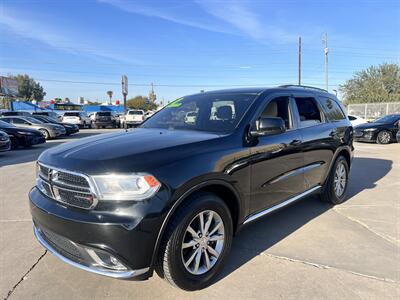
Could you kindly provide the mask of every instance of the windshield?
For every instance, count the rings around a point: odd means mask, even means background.
[[[388,115],[386,116],[385,116],[376,120],[375,122],[378,123],[394,123],[399,120],[400,120],[400,115]]]
[[[65,115],[63,116],[68,116],[79,117],[80,116],[79,112],[67,112],[63,114]]]
[[[142,115],[145,113],[142,111],[129,111],[128,114],[131,115]]]
[[[14,126],[14,125],[1,120],[0,121],[0,128],[13,128],[17,126]]]
[[[32,123],[35,124],[42,124],[44,123],[32,117],[25,117],[26,119],[27,120]]]
[[[235,128],[247,110],[255,99],[255,95],[249,94],[199,94],[180,98],[169,104],[163,109],[145,122],[141,127],[146,128],[181,129],[217,132],[230,132]]]
[[[111,112],[98,112],[97,115],[100,116],[111,116]]]

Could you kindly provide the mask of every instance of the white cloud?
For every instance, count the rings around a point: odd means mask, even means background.
[[[256,11],[252,9],[250,3],[246,1],[225,1],[201,0],[196,0],[196,3],[205,11],[216,18],[218,18],[234,26],[243,33],[260,42],[267,43],[271,41],[284,43],[295,39],[295,36],[276,26],[265,23]]]
[[[162,8],[153,6],[151,7],[140,4],[134,1],[118,0],[98,0],[98,2],[108,4],[127,12],[145,16],[150,17],[154,17],[158,18],[179,24],[214,32],[234,34],[232,31],[217,24],[213,24],[205,22],[195,21],[197,20],[190,19],[183,13],[178,13],[176,10],[177,6],[173,9],[169,9],[165,6]],[[184,7],[184,5],[180,7]]]
[[[88,45],[88,42],[83,48],[81,41],[88,39],[79,38],[75,33],[74,35],[60,30],[56,30],[45,24],[40,22],[31,20],[28,18],[14,13],[14,12],[3,7],[0,16],[0,29],[4,28],[8,32],[25,39],[34,40],[61,51],[76,55],[87,55],[90,57],[94,57],[112,59],[120,61],[124,61],[124,59],[119,56],[109,52],[103,52],[100,47],[96,47],[96,45]]]

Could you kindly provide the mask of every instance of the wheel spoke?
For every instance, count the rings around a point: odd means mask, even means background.
[[[206,265],[207,270],[210,269],[211,265],[210,263],[210,259],[208,253],[208,251],[204,251],[204,254]]]
[[[204,228],[205,233],[207,233],[211,224],[211,223],[213,219],[213,213],[211,210],[208,215],[208,217],[207,221],[205,225],[205,230]]]
[[[214,235],[210,237],[209,240],[211,242],[217,241],[219,240],[223,240],[224,238],[224,236],[222,235]]]
[[[200,249],[201,248],[199,248],[195,250],[190,257],[185,263],[185,266],[188,267],[189,267],[189,266],[197,254],[199,253]]]
[[[210,237],[212,235],[218,230],[222,223],[217,223],[215,226],[209,233]]]
[[[199,247],[199,251],[198,249],[197,254],[195,260],[194,272],[197,273],[199,269],[201,257],[202,255],[202,249],[201,251]]]
[[[182,245],[182,249],[184,249],[195,246],[197,243],[197,242],[193,240],[187,243],[183,243]]]
[[[199,215],[200,223],[200,230],[203,236],[205,234],[204,227],[204,214],[202,211]]]
[[[209,251],[210,253],[210,254],[217,258],[219,257],[219,253],[214,249],[210,246],[207,246],[208,253]]]
[[[196,231],[189,225],[189,228],[188,226],[187,231],[191,234],[193,238],[199,238],[199,237]]]

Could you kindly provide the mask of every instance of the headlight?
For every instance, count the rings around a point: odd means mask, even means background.
[[[366,129],[363,131],[368,132],[372,132],[378,130],[375,128],[368,128],[370,129]]]
[[[35,133],[22,131],[17,131],[18,134],[25,135],[35,135]]]
[[[156,178],[151,175],[150,174],[139,174],[121,175],[117,174],[92,176],[94,182],[97,189],[99,200],[131,200],[140,201],[152,197],[157,192],[161,185]]]

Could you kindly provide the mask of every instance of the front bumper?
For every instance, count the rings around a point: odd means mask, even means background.
[[[356,130],[354,134],[354,140],[357,142],[374,142],[376,141],[376,137],[377,135],[375,131],[360,131]]]
[[[11,149],[11,142],[9,138],[7,141],[0,141],[0,152],[5,151],[7,151]]]
[[[23,136],[21,145],[22,144],[24,146],[32,146],[38,144],[45,143],[46,141],[45,137],[41,135],[40,136],[38,135],[30,136],[32,135],[25,135],[27,136]]]
[[[84,210],[70,207],[66,207],[42,194],[37,188],[33,188],[29,194],[31,214],[35,225],[35,235],[43,246],[62,260],[76,267],[95,273],[112,277],[139,280],[146,279],[152,275],[152,259],[158,233],[161,227],[163,217],[161,199],[154,199],[153,203],[139,202],[126,210],[122,209],[118,211],[108,211]],[[124,266],[127,270],[113,270],[109,268],[105,269],[99,265],[95,265],[85,249],[92,249],[113,257]],[[60,247],[56,247],[40,232],[51,232],[55,237],[55,241],[63,240],[77,248],[74,251],[75,255],[69,255],[72,249],[68,246],[64,249]],[[153,216],[158,211],[159,217]],[[77,251],[82,255],[76,255]]]
[[[135,277],[143,274],[149,271],[149,268],[145,268],[138,270],[130,270],[116,271],[111,269],[107,269],[103,267],[96,266],[95,261],[91,261],[88,255],[85,262],[79,262],[75,260],[61,254],[60,250],[56,250],[56,247],[53,246],[51,242],[47,240],[41,229],[34,225],[34,232],[35,236],[41,245],[50,252],[58,258],[64,262],[73,266],[89,272],[95,273],[101,275],[121,279],[127,279]],[[82,253],[86,252],[87,253],[84,247],[79,246],[79,248],[82,252]]]

